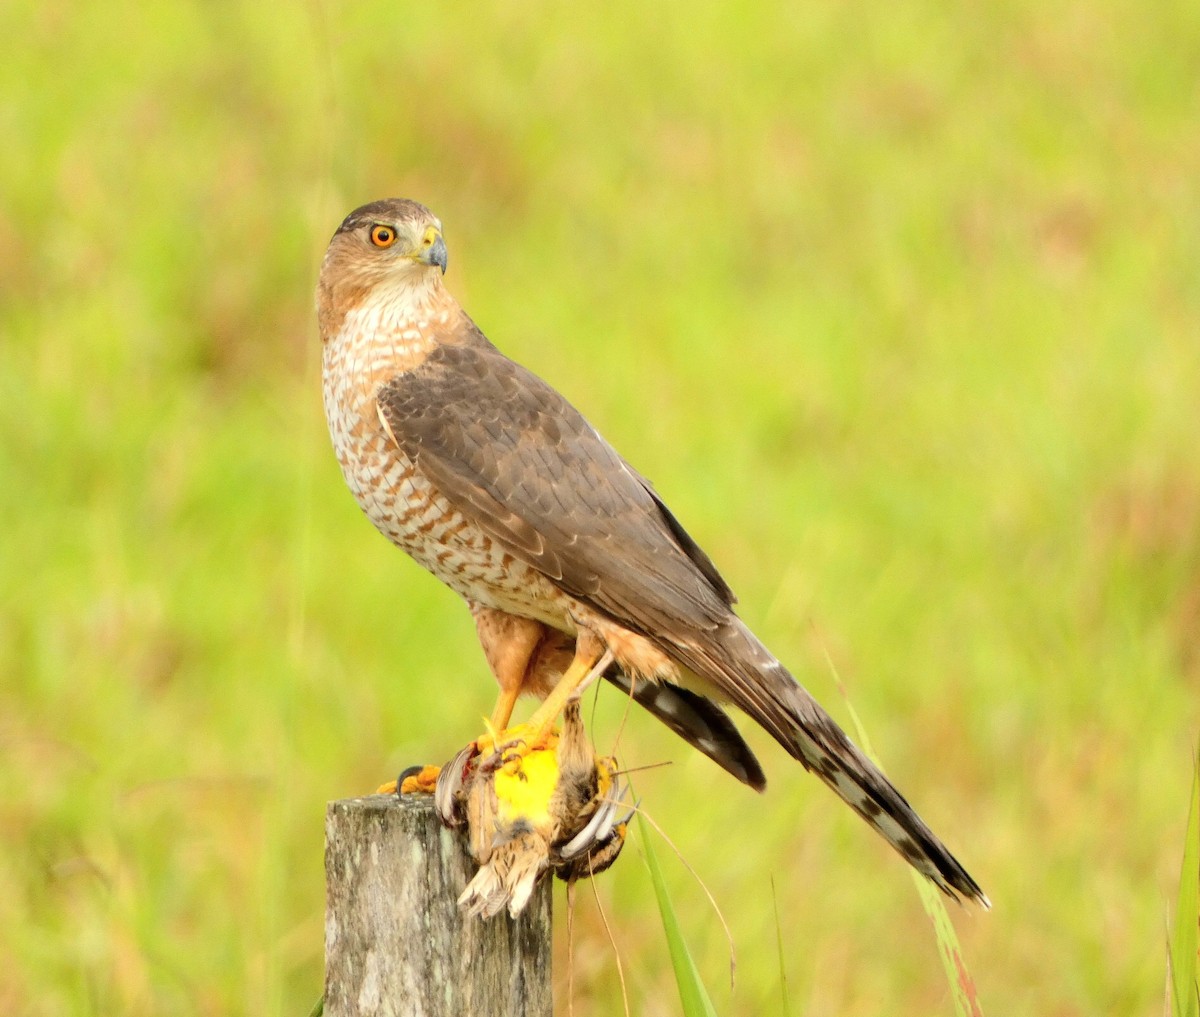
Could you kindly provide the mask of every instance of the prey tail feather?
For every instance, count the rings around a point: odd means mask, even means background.
[[[904,797],[815,700],[737,617],[733,617],[713,640],[685,648],[684,661],[700,673],[719,677],[731,700],[765,728],[795,758],[816,775],[914,867],[950,898],[973,900],[985,907],[991,906],[981,888],[920,817]]]

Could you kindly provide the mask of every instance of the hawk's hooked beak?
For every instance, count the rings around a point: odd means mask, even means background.
[[[433,226],[429,226],[425,233],[418,258],[422,264],[438,266],[444,275],[447,267],[448,257],[447,248],[439,230]]]

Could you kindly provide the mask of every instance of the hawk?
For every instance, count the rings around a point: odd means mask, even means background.
[[[439,219],[414,200],[390,199],[363,205],[345,218],[327,246],[316,293],[323,353],[323,398],[331,437],[345,480],[368,518],[389,539],[466,600],[500,691],[490,726],[504,732],[520,694],[543,700],[526,725],[537,740],[585,685],[600,676],[618,685],[669,727],[740,780],[761,792],[766,784],[762,769],[723,707],[734,704],[827,785],[911,864],[947,895],[988,904],[980,888],[892,784],[734,613],[735,594],[654,489],[559,392],[494,347],[444,286],[447,252]]]

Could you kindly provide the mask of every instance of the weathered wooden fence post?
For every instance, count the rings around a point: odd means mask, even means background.
[[[441,826],[427,797],[372,796],[331,802],[327,808],[325,865],[327,881],[325,1015],[336,1017],[552,1017],[551,954],[551,879],[544,880],[517,921],[503,913],[488,921],[465,917],[455,901],[475,871],[462,838]]]

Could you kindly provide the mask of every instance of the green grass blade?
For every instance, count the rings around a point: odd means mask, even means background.
[[[792,1017],[787,981],[784,946],[782,928],[779,915],[778,900],[773,876],[771,882],[773,908],[774,912],[780,983],[782,999],[782,1017]]]
[[[700,978],[699,973],[683,938],[645,821],[639,815],[638,820],[643,848],[657,899],[685,1017],[716,1017],[715,1009]]]
[[[966,965],[957,936],[940,891],[924,877],[914,871],[912,875],[924,908],[934,927],[939,951],[955,1007],[956,1017],[983,1017],[975,983]]]
[[[910,873],[917,888],[923,906],[933,925],[943,966],[954,1002],[956,1017],[984,1017],[975,983],[966,965],[957,936],[945,905],[943,895],[921,874],[912,869]],[[852,705],[844,687],[838,678],[838,686],[856,731],[857,737],[863,750],[882,771],[883,768],[873,750],[863,723]]]
[[[1200,945],[1200,927],[1197,920],[1200,915],[1200,758],[1194,764],[1194,769],[1185,846],[1176,905],[1175,919],[1169,945],[1170,983],[1172,987],[1172,1011],[1175,1017],[1200,1017],[1200,1002],[1197,979],[1197,952]]]

